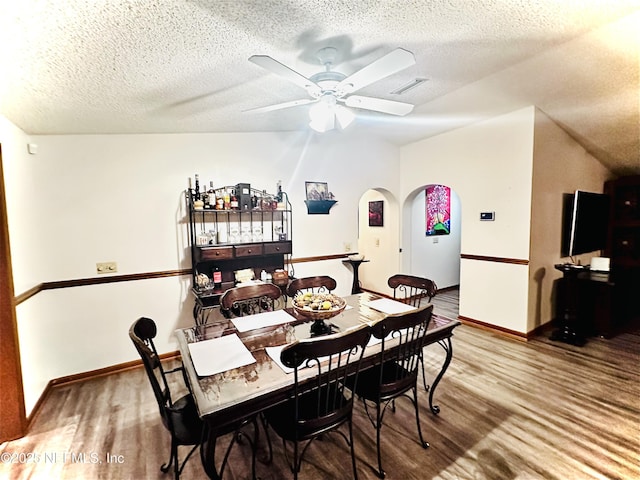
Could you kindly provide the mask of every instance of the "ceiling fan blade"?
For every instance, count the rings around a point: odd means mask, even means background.
[[[322,92],[321,88],[315,83],[301,74],[281,63],[271,57],[264,55],[254,55],[249,58],[249,61],[278,75],[299,86],[307,91],[311,95],[318,98]]]
[[[415,64],[415,59],[414,54],[402,48],[398,48],[369,64],[340,82],[335,89],[338,95],[341,96],[356,91],[384,78]]]
[[[317,102],[319,99],[301,99],[267,106],[254,108],[242,111],[248,113],[262,113],[271,111],[278,110],[301,105],[305,105],[311,103]]]
[[[414,105],[406,103],[378,98],[354,95],[352,95],[343,100],[345,104],[350,107],[371,110],[401,116],[408,114],[413,110]]]

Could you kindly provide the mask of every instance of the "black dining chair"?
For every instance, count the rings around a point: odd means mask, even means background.
[[[236,318],[259,313],[277,310],[285,307],[285,302],[281,289],[276,285],[268,283],[236,287],[229,289],[221,296],[220,301],[221,312],[225,318]],[[254,460],[257,453],[259,438],[258,424],[254,423],[254,435],[251,443]],[[269,438],[267,435],[268,453],[266,463],[270,462],[272,458],[272,446]],[[266,422],[262,414],[252,417],[252,422],[258,422],[255,418],[260,417],[264,425]],[[253,472],[255,479],[255,468]]]
[[[417,307],[419,307],[425,298],[429,303],[433,297],[437,294],[437,286],[433,280],[422,277],[400,274],[392,275],[388,280],[388,286],[393,289],[393,298],[404,303]]]
[[[429,305],[406,313],[388,316],[371,326],[372,336],[381,340],[379,359],[374,367],[367,369],[360,373],[360,377],[354,385],[353,390],[356,396],[362,399],[368,417],[376,430],[376,437],[378,469],[376,473],[380,478],[384,478],[385,473],[382,467],[380,438],[384,415],[389,406],[395,411],[395,400],[404,396],[410,399],[414,407],[420,446],[426,448],[430,446],[423,438],[420,422],[417,389],[417,380],[421,354],[429,324],[431,320],[433,307]],[[375,407],[375,413],[371,412],[371,407]]]
[[[393,290],[393,295],[394,299],[415,307],[421,307],[423,300],[430,302],[437,293],[438,289],[434,281],[426,278],[401,274],[392,275],[388,280],[388,284]],[[420,361],[422,373],[423,384],[425,391],[429,391],[430,387],[427,383],[424,364],[424,355],[421,353]]]
[[[221,312],[225,318],[239,317],[264,312],[276,310],[284,307],[283,295],[281,289],[276,285],[268,283],[236,287],[226,290],[220,299]]]
[[[305,452],[314,439],[326,433],[337,432],[345,439],[350,448],[353,473],[357,480],[357,475],[352,424],[353,396],[346,388],[346,380],[350,377],[352,387],[358,384],[358,377],[363,353],[371,334],[368,325],[363,326],[340,333],[311,339],[299,340],[283,348],[280,359],[284,365],[294,369],[294,386],[293,397],[287,401],[265,411],[265,417],[269,426],[282,438],[285,454],[295,480],[298,476]],[[287,442],[293,444],[293,457],[289,458]],[[339,428],[345,424],[348,424],[348,437]],[[301,450],[299,444],[306,442]]]
[[[336,289],[337,284],[336,280],[329,276],[314,276],[310,277],[297,278],[292,280],[287,287],[287,295],[291,298],[296,296],[298,292],[325,293],[329,293]]]
[[[185,465],[195,450],[200,444],[203,431],[203,423],[199,417],[193,397],[190,393],[177,399],[173,399],[167,380],[167,374],[185,371],[180,367],[165,371],[156,350],[153,340],[158,332],[155,322],[149,318],[141,317],[130,326],[129,335],[143,362],[144,367],[158,404],[163,425],[169,432],[171,436],[170,460],[161,466],[161,471],[165,473],[169,471],[173,464],[175,480],[178,480]],[[193,446],[181,463],[178,458],[178,446]]]

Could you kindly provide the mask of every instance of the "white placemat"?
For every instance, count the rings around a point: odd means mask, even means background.
[[[284,372],[288,374],[293,372],[295,369],[287,367],[281,362],[280,356],[282,349],[287,345],[281,345],[279,346],[265,347],[266,352],[271,358]]]
[[[395,300],[385,298],[381,298],[364,303],[366,305],[374,309],[387,314],[395,314],[408,312],[417,309],[414,307]]]
[[[293,322],[296,319],[283,310],[274,310],[276,311],[266,312],[240,317],[233,318],[232,321],[238,332],[244,332],[256,329]]]
[[[196,373],[200,376],[207,376],[212,375],[257,362],[251,353],[242,342],[236,334],[231,334],[209,340],[198,342],[188,344],[189,349]]]

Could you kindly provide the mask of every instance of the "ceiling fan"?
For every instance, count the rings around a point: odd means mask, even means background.
[[[400,116],[410,113],[415,107],[411,104],[372,97],[357,95],[352,93],[415,64],[414,54],[399,47],[349,76],[331,69],[336,57],[337,51],[334,47],[326,47],[317,52],[317,57],[326,70],[313,75],[308,78],[269,56],[263,55],[254,55],[249,58],[251,62],[276,74],[306,90],[310,98],[300,99],[272,105],[250,109],[245,112],[261,113],[308,104],[314,104],[310,110],[310,125],[315,131],[323,132],[335,128],[336,119],[341,128],[345,128],[355,119],[355,114],[344,106],[375,111]]]

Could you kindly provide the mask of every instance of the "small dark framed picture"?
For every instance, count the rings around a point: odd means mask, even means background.
[[[369,201],[369,209],[368,213],[369,217],[369,226],[376,226],[383,227],[383,209],[384,201]]]
[[[306,192],[306,199],[311,201],[324,200],[329,200],[329,195],[327,183],[321,182],[309,182],[305,182]]]

